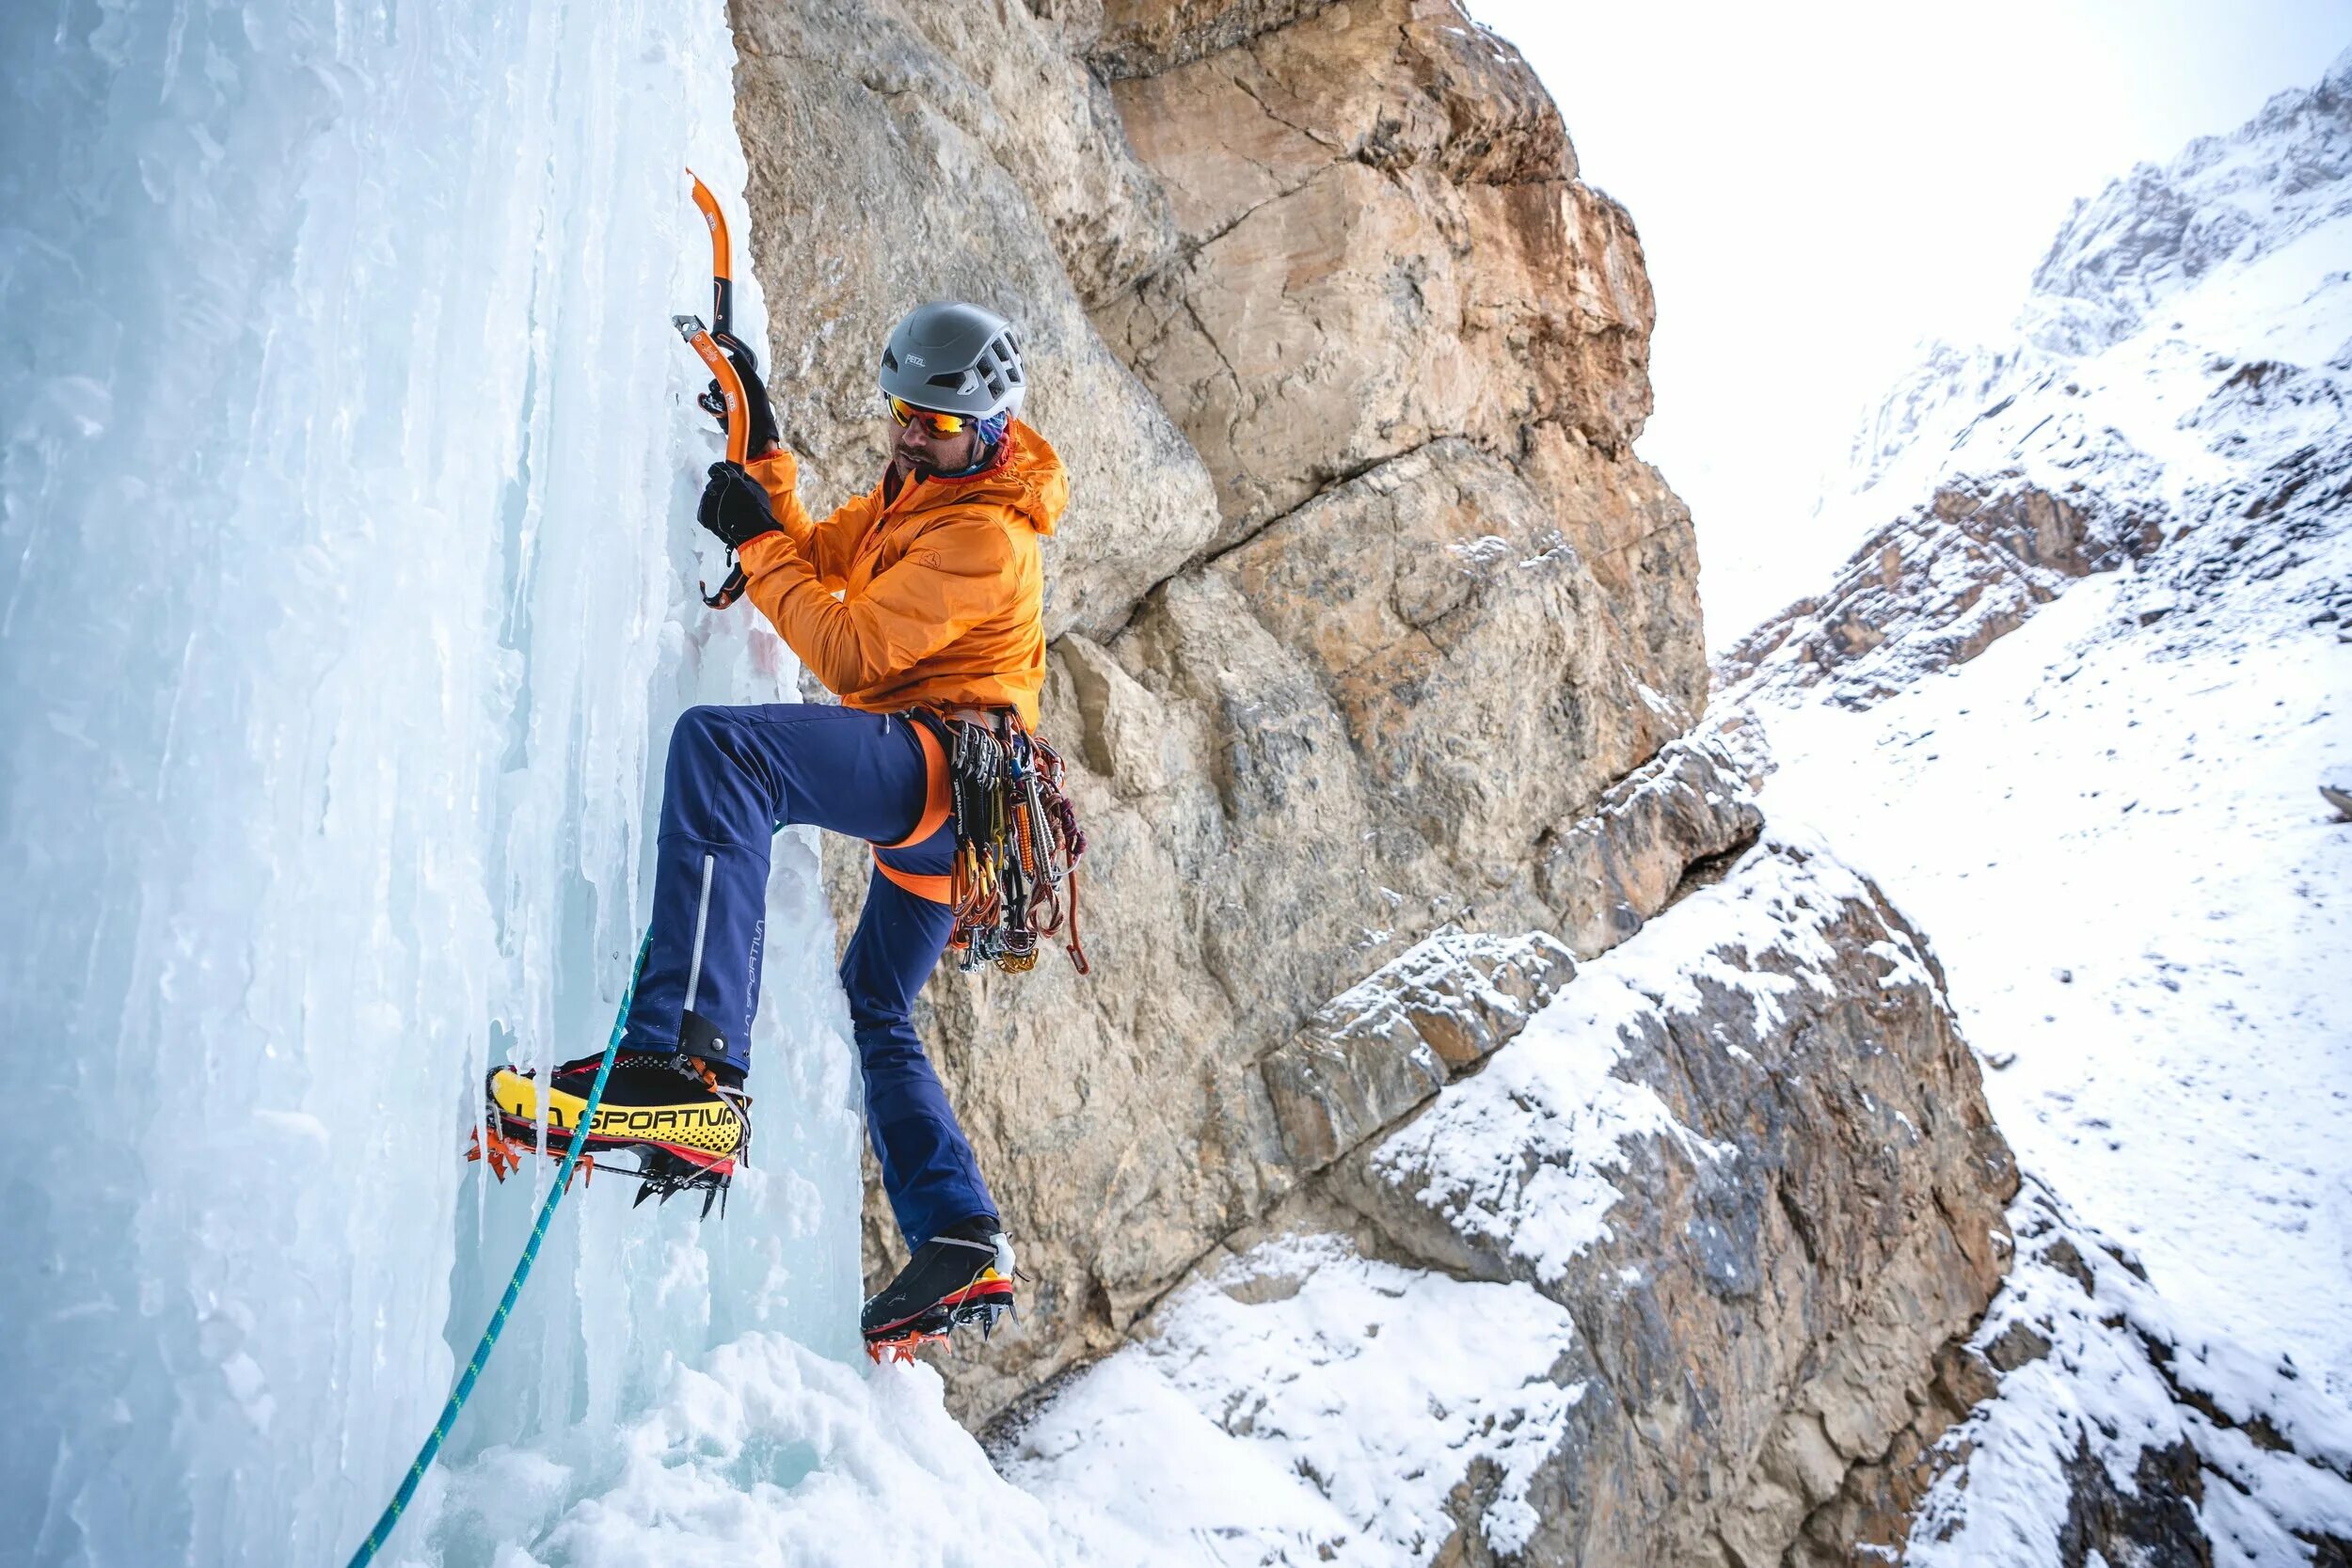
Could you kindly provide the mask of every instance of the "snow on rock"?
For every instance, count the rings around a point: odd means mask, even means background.
[[[1559,928],[1571,950],[1583,958],[1599,955],[1624,941],[1670,903],[1692,865],[1743,849],[1756,838],[1763,820],[1727,737],[1711,734],[1681,736],[1609,790],[1586,816],[1545,832],[1539,841],[1538,889],[1547,904],[1558,911]]]
[[[1815,1004],[1842,997],[1852,958],[1830,927],[1838,911],[1871,901],[1867,884],[1813,843],[1775,833],[1772,851],[1683,903],[1666,941],[1630,942],[1588,965],[1572,987],[1484,1072],[1370,1151],[1369,1175],[1441,1215],[1471,1246],[1522,1260],[1545,1285],[1556,1283],[1574,1260],[1610,1234],[1605,1215],[1622,1196],[1608,1178],[1626,1168],[1631,1138],[1664,1139],[1692,1163],[1736,1161],[1739,1152],[1681,1124],[1657,1090],[1619,1072],[1636,1039],[1671,1028],[1671,1018],[1711,1014],[1724,1052],[1754,1055],[1740,1039],[1787,1026],[1805,992]],[[1934,981],[1910,934],[1897,931],[1863,946],[1884,968],[1877,985],[1931,990]]]
[[[2351,779],[2352,527],[2339,458],[2307,459],[2320,477],[2275,506],[2279,486],[2253,486],[2242,504],[2129,573],[2084,584],[1952,678],[1930,680],[1865,714],[1825,705],[1763,711],[1780,762],[1766,797],[1777,818],[1834,824],[1838,842],[1937,936],[1961,1017],[1996,1066],[1986,1090],[2009,1140],[2095,1227],[2130,1246],[2152,1284],[2099,1280],[2129,1293],[2141,1338],[2184,1347],[2169,1386],[2150,1369],[2153,1352],[2122,1332],[2047,1359],[1975,1430],[1967,1498],[1921,1518],[1964,1544],[1915,1561],[2042,1560],[2065,1519],[2117,1514],[2096,1502],[2143,1462],[2175,1492],[2203,1474],[2197,1512],[2173,1520],[2218,1561],[2307,1561],[2278,1523],[2344,1543],[2342,1517],[2272,1494],[2325,1489],[2309,1469],[2344,1471],[2332,1426],[2352,1417],[2352,980],[2343,954],[2352,917],[2352,836],[2313,786]],[[2291,1368],[2308,1418],[2275,1421],[2284,1457],[2200,1422],[2185,1348],[2202,1365]],[[2095,1470],[2074,1455],[2071,1422],[2109,1433]],[[2005,1525],[1984,1512],[1997,1486],[2042,1497],[2001,1504]],[[2133,1389],[2137,1420],[2120,1424],[2117,1389]]]
[[[2134,1257],[2084,1224],[2040,1181],[2029,1180],[2010,1215],[2019,1252],[2010,1277],[1971,1339],[1971,1352],[2000,1372],[1997,1391],[1944,1437],[1926,1461],[1934,1475],[1904,1545],[1903,1560],[1919,1568],[1968,1568],[1986,1562],[2044,1563],[2081,1560],[2089,1550],[2111,1562],[2185,1560],[2201,1544],[2229,1567],[2309,1562],[2318,1544],[2352,1542],[2352,1410],[2316,1385],[2290,1356],[2264,1362],[2233,1341],[2205,1338],[2183,1325]]]
[[[2143,166],[2077,210],[2055,240],[2010,340],[1966,351],[1941,344],[1884,401],[1855,445],[1855,490],[1826,504],[1862,544],[1831,585],[1749,631],[1719,661],[1718,685],[1733,703],[1822,686],[1849,706],[1881,702],[1922,675],[1975,657],[2080,578],[2130,564],[2185,529],[2224,525],[2243,489],[2341,443],[2352,357],[2352,52],[2311,89],[2280,94],[2231,135],[2201,138],[2168,166]]]
[[[994,1438],[1014,1480],[1044,1499],[1080,1561],[1500,1561],[1646,1564],[1777,1558],[1899,1433],[1919,1426],[1929,1441],[1963,1410],[1929,1389],[1938,1352],[1963,1337],[1994,1291],[2005,1259],[1996,1232],[2014,1182],[1924,944],[1863,879],[1804,838],[1772,834],[1710,885],[1690,889],[1629,940],[1581,968],[1516,1037],[1444,1085],[1416,1117],[1346,1153],[1152,1312],[1137,1340],[1045,1396],[1022,1425]]]
[[[2169,1297],[2200,1323],[2288,1354],[2352,1404],[2352,1271],[2344,1243],[2352,1221],[2352,974],[2343,956],[2352,915],[2352,843],[2315,786],[2352,776],[2352,511],[2337,503],[2216,521],[2128,575],[2086,583],[1951,679],[1931,680],[1865,715],[1823,705],[1765,713],[1780,765],[1767,794],[1776,816],[1822,823],[1937,937],[1969,1035],[2004,1065],[1987,1089],[2010,1140],[2098,1227],[2136,1247]]]
[[[1456,1073],[1468,1070],[1519,1032],[1530,1019],[1576,973],[1572,958],[1558,941],[1540,931],[1512,938],[1448,929],[1425,939],[1326,1005],[1260,1064],[1269,1108],[1287,1164],[1304,1172],[1320,1167],[1409,1113]]]
[[[1668,1138],[1693,1159],[1724,1159],[1731,1154],[1682,1127],[1655,1090],[1614,1074],[1626,1050],[1622,1035],[1652,1004],[1613,975],[1600,975],[1540,1019],[1513,1053],[1377,1148],[1370,1159],[1373,1174],[1439,1212],[1468,1241],[1526,1260],[1540,1282],[1556,1283],[1575,1259],[1610,1234],[1605,1216],[1622,1196],[1608,1177],[1626,1168],[1628,1139]]]
[[[1915,1423],[1934,1434],[1961,1411],[1930,1388],[1939,1352],[1965,1333],[1995,1288],[2007,1259],[1997,1230],[2014,1179],[1924,942],[1869,884],[1808,837],[1767,830],[1758,847],[1597,960],[1477,1076],[1453,1085],[1416,1120],[1335,1166],[1329,1191],[1399,1253],[1476,1278],[1524,1281],[1570,1310],[1582,1335],[1568,1370],[1591,1384],[1546,1481],[1562,1505],[1545,1515],[1538,1561],[1777,1560]]]
[[[1067,1384],[1009,1447],[1008,1476],[1045,1503],[1072,1561],[1109,1568],[1131,1564],[1427,1564],[1466,1524],[1498,1555],[1519,1551],[1538,1523],[1528,1492],[1585,1388],[1555,1371],[1577,1337],[1568,1313],[1524,1285],[1470,1282],[1367,1259],[1336,1236],[1286,1236],[1263,1242],[1184,1288],[1155,1311],[1135,1341]]]

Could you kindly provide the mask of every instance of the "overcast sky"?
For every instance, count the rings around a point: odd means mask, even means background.
[[[1826,540],[1805,528],[1825,470],[1840,469],[1855,420],[1934,336],[1963,340],[1997,330],[2022,304],[2029,274],[2072,205],[2140,160],[2168,161],[2193,136],[2234,129],[2278,89],[2312,84],[2352,39],[2352,0],[1991,0],[1933,8],[1812,0],[1776,7],[1715,0],[1615,0],[1605,6],[1550,0],[1467,0],[1472,14],[1520,47],[1558,101],[1586,179],[1628,205],[1641,232],[1661,310],[1652,358],[1657,411],[1640,448],[1694,509],[1702,548],[1702,588],[1714,646],[1821,580],[1856,540]]]

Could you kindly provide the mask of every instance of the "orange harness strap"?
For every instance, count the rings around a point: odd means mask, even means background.
[[[904,890],[925,900],[945,905],[953,903],[952,878],[947,875],[923,875],[901,870],[881,860],[878,853],[875,858],[876,868],[882,876]]]
[[[913,831],[898,842],[873,847],[876,869],[887,879],[911,894],[930,901],[945,904],[953,903],[952,876],[916,874],[891,865],[881,859],[881,849],[909,848],[933,836],[947,820],[951,808],[947,768],[940,742],[924,722],[907,719],[913,726],[925,760],[927,782],[926,805]]]
[[[926,768],[927,788],[925,807],[913,831],[900,840],[880,847],[894,849],[912,847],[930,838],[946,823],[951,808],[950,796],[946,760],[940,743],[928,725],[918,721],[905,720],[913,728],[921,749]]]

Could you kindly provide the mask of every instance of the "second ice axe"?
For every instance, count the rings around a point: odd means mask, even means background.
[[[749,456],[750,422],[742,382],[731,358],[714,340],[714,333],[732,337],[733,290],[729,230],[718,201],[703,182],[689,169],[693,200],[707,221],[712,243],[713,322],[707,328],[697,315],[675,315],[673,324],[710,372],[718,390],[716,399],[706,393],[696,403],[725,424],[727,460],[741,465]],[[739,599],[747,585],[745,573],[729,549],[730,572],[715,594],[698,583],[705,603],[712,609],[724,609]]]

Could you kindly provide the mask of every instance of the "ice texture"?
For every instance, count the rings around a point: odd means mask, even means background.
[[[0,1459],[1,1558],[47,1565],[343,1561],[405,1471],[522,1244],[533,1180],[491,1189],[457,1158],[491,1060],[555,1061],[602,1047],[649,902],[650,841],[670,721],[690,703],[789,698],[793,662],[751,610],[705,611],[691,500],[717,442],[689,400],[705,379],[668,318],[709,307],[708,246],[681,167],[696,166],[747,230],[721,0],[580,7],[57,4],[0,8],[0,779],[6,921],[0,980],[13,1128],[0,1180],[0,1398],[10,1413]],[[387,1560],[516,1562],[497,1475],[579,1488],[564,1455],[624,1457],[619,1437],[739,1338],[848,1355],[859,1281],[853,1073],[811,843],[786,833],[771,895],[767,1001],[754,1050],[759,1139],[723,1223],[642,1209],[609,1177],[568,1198],[499,1354]],[[787,1488],[822,1455],[780,1444],[760,1483]],[[760,298],[739,257],[740,327],[761,342]]]

